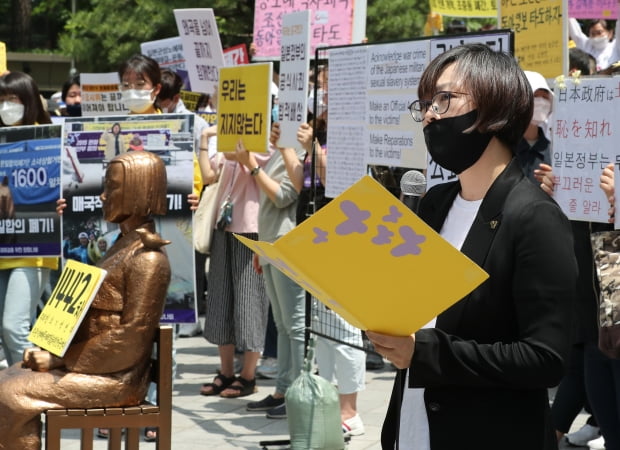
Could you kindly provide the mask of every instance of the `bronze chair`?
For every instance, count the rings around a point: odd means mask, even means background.
[[[156,450],[171,450],[172,369],[172,328],[168,326],[160,326],[156,333],[155,341],[156,345],[156,355],[152,365],[152,380],[157,386],[157,405],[146,404],[130,407],[100,408],[84,409],[62,409],[48,410],[45,414],[45,436],[46,450],[61,450],[61,429],[81,429],[81,450],[93,450],[93,445],[94,428],[106,428],[110,430],[108,446],[108,450],[121,450],[122,430],[126,428],[125,439],[125,450],[138,450],[140,441],[140,428],[145,427],[158,427]]]

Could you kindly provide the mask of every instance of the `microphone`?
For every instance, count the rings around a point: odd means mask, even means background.
[[[403,174],[400,181],[400,186],[403,203],[412,211],[417,214],[420,199],[426,190],[426,178],[422,172],[415,170],[410,170]]]

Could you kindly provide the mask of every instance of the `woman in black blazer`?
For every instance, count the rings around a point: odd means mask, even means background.
[[[533,107],[533,94],[525,76],[512,56],[490,50],[486,45],[472,44],[454,48],[433,60],[420,78],[419,99],[410,105],[413,118],[423,123],[426,145],[431,156],[439,165],[458,174],[458,181],[433,187],[421,201],[419,215],[448,241],[488,272],[489,278],[470,294],[438,316],[434,322],[410,336],[399,337],[367,332],[377,351],[399,368],[382,432],[383,449],[448,450],[466,448],[502,450],[545,450],[558,448],[550,420],[547,388],[557,385],[563,375],[571,344],[571,322],[577,273],[570,224],[556,203],[524,176],[512,152],[530,120]],[[446,283],[450,281],[450,267],[445,268]]]

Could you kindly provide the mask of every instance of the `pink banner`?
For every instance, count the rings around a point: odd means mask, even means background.
[[[569,17],[580,19],[618,19],[618,0],[568,0]]]
[[[282,15],[296,11],[311,10],[311,57],[313,57],[317,46],[324,46],[347,45],[352,43],[353,14],[354,0],[256,0],[254,22],[254,43],[256,47],[256,58],[280,58],[280,40]]]

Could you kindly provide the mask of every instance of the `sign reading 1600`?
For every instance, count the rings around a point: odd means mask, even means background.
[[[37,168],[32,167],[28,168],[23,168],[12,170],[12,184],[16,187],[24,187],[45,186],[48,181],[47,170],[43,167],[39,167]]]

